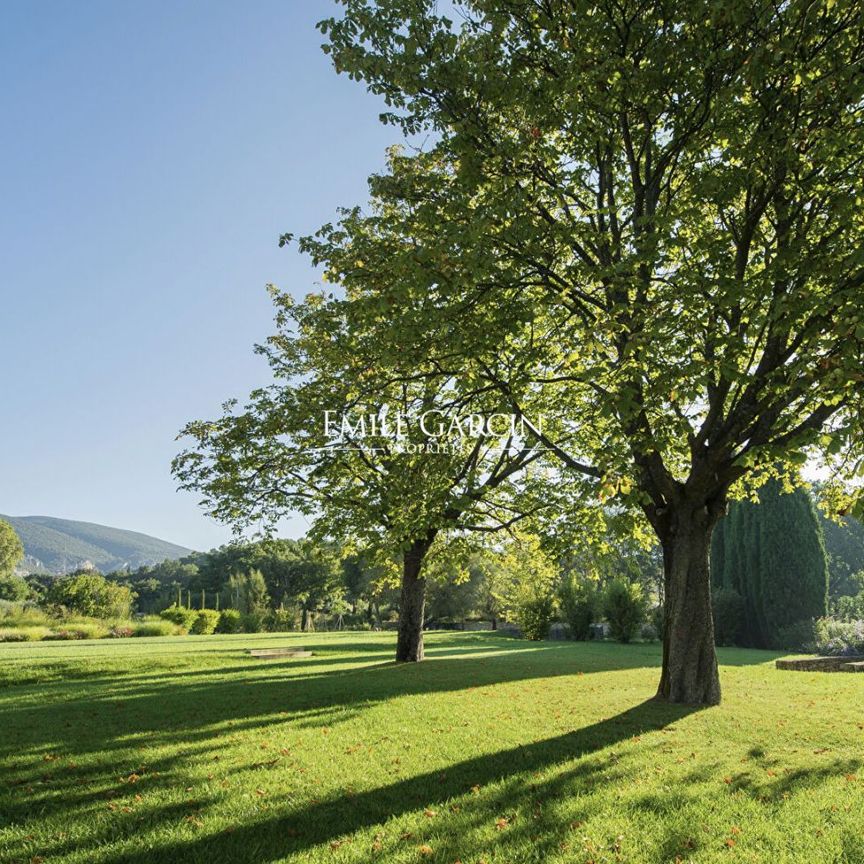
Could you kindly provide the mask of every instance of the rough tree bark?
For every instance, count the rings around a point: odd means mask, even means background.
[[[425,608],[425,592],[426,582],[421,573],[424,558],[434,538],[433,536],[414,541],[403,555],[403,563],[396,658],[397,662],[417,662],[422,660],[424,655],[423,638],[423,631]]]
[[[657,696],[669,702],[714,705],[720,703],[721,694],[715,648],[709,572],[709,557],[712,532],[724,506],[701,504],[684,500],[669,513],[668,528],[661,537],[664,559],[665,616],[663,638],[663,665]]]

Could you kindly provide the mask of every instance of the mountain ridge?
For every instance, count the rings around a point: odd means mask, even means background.
[[[193,550],[140,532],[110,527],[96,523],[45,516],[26,516],[20,517],[0,515],[0,519],[10,522],[24,544],[26,569],[46,570],[53,573],[69,572],[88,563],[104,572],[126,568],[135,569],[139,567],[189,555]]]

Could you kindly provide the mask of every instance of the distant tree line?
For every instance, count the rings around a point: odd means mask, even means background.
[[[0,601],[24,603],[105,619],[123,619],[134,613],[151,616],[172,608],[195,612],[233,610],[219,627],[236,630],[394,627],[400,612],[399,565],[361,551],[310,539],[271,539],[231,544],[176,560],[102,575],[89,569],[62,576],[37,572],[23,577],[15,572],[24,552],[12,527],[0,521]],[[659,547],[609,537],[553,557],[533,536],[515,532],[493,543],[462,548],[458,543],[429,558],[425,615],[429,627],[456,627],[481,620],[494,629],[503,621],[514,623],[529,638],[546,638],[551,620],[566,622],[571,638],[585,639],[603,632],[622,641],[657,635],[663,618],[663,565]],[[854,519],[826,520],[803,489],[787,493],[775,479],[760,489],[759,500],[734,502],[714,533],[711,567],[716,638],[718,643],[757,647],[800,647],[807,639],[811,622],[829,613],[844,621],[864,618],[864,527]],[[194,617],[178,611],[175,622],[191,629]],[[591,626],[605,620],[605,631]]]

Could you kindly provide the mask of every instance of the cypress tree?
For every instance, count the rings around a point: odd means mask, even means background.
[[[802,620],[826,615],[827,606],[828,564],[820,522],[810,496],[802,489],[784,494],[778,481],[772,480],[761,489],[758,504],[747,501],[734,502],[715,532],[712,548],[712,583],[715,587],[736,590],[744,600],[744,621],[740,637],[741,644],[752,647],[772,647],[781,643],[783,629]]]
[[[780,646],[782,629],[808,618],[824,616],[827,611],[828,565],[822,532],[814,506],[809,496],[802,490],[781,494],[779,483],[772,481],[763,489],[758,518],[758,568],[761,575],[760,599],[765,641],[769,647]]]

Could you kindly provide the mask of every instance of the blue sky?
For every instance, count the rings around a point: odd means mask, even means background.
[[[277,238],[283,231],[306,232],[333,218],[337,207],[365,201],[367,174],[379,169],[397,131],[379,124],[380,103],[361,86],[333,73],[313,24],[338,9],[327,0],[224,2],[6,0],[0,10],[0,78],[3,82],[0,154],[0,365],[4,373],[0,403],[0,511],[12,515],[54,515],[138,530],[201,549],[227,541],[230,532],[202,516],[194,496],[177,493],[169,469],[178,429],[189,419],[217,415],[221,403],[267,381],[267,367],[251,348],[271,331],[271,310],[264,286],[271,281],[301,296],[314,288],[318,276],[295,250],[278,250]],[[294,523],[287,532],[302,533],[305,525]]]

